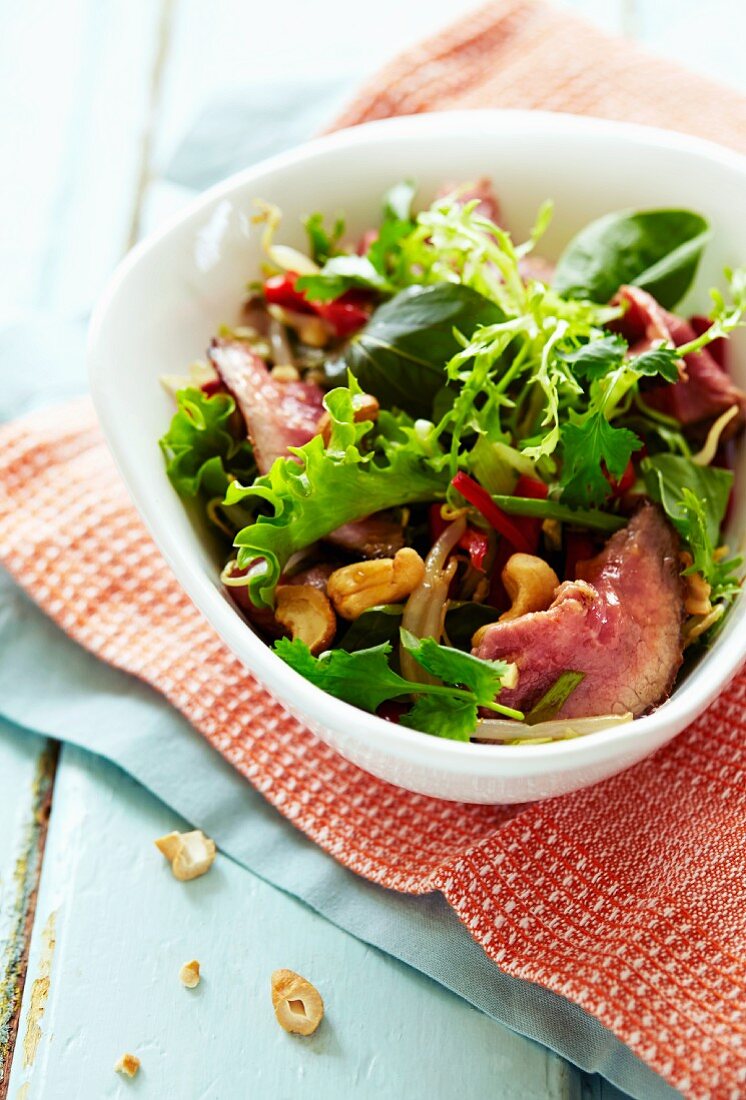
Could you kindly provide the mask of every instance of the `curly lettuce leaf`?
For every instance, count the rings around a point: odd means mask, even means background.
[[[236,407],[234,399],[227,394],[219,393],[209,397],[199,388],[187,387],[176,394],[177,410],[172,419],[169,429],[159,442],[164,456],[168,477],[181,496],[196,497],[202,489],[211,497],[224,495],[231,480],[236,477],[247,481],[255,475],[255,466],[251,447],[247,439],[237,439],[230,430],[229,424]]]
[[[354,402],[360,390],[353,378],[349,388],[341,387],[326,394],[325,405],[333,423],[328,447],[319,435],[300,448],[291,448],[293,457],[277,459],[268,473],[249,486],[231,484],[224,502],[229,506],[240,502],[270,505],[270,514],[258,514],[254,523],[242,529],[235,538],[239,567],[253,569],[247,590],[256,607],[272,607],[277,580],[292,554],[329,534],[341,525],[385,509],[409,503],[443,498],[449,481],[445,455],[406,417],[382,413],[374,433],[372,421],[355,422]]]

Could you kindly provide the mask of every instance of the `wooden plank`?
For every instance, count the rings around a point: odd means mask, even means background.
[[[10,1060],[16,1038],[25,977],[30,935],[35,912],[38,878],[45,841],[58,748],[51,743],[13,729],[0,722],[0,1100],[5,1100],[9,1081]]]
[[[411,969],[366,946],[221,855],[207,876],[186,885],[175,880],[152,839],[184,824],[152,796],[105,762],[65,747],[56,791],[36,924],[47,936],[35,935],[22,1011],[22,1042],[12,1068],[9,1094],[14,1100],[25,1086],[27,1098],[127,1096],[130,1083],[117,1077],[112,1065],[127,1050],[142,1059],[141,1077],[133,1083],[142,1097],[214,1098],[306,1096],[372,1098],[406,1096],[412,1100],[499,1095],[502,1100],[557,1100],[579,1096],[578,1077],[562,1060],[501,1027]],[[314,1038],[304,1040],[286,1035],[275,1022],[269,996],[269,975],[276,966],[294,968],[318,985],[327,1005],[327,1018]],[[177,978],[181,964],[194,956],[201,963],[204,980],[195,991],[184,989]]]

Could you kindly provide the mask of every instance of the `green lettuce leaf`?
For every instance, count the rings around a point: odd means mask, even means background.
[[[249,480],[256,472],[251,446],[246,439],[237,439],[230,430],[229,425],[236,407],[232,396],[220,393],[208,397],[201,389],[188,387],[176,393],[177,411],[173,417],[168,431],[160,441],[168,476],[177,491],[183,496],[194,497],[202,490],[212,497],[223,497],[232,478]]]
[[[270,514],[258,514],[254,523],[240,530],[235,540],[240,568],[255,566],[247,591],[257,607],[272,607],[277,581],[292,554],[321,538],[343,524],[379,511],[418,501],[428,501],[443,498],[449,481],[445,455],[404,417],[381,413],[374,432],[370,420],[355,424],[353,402],[360,389],[352,378],[349,388],[341,387],[327,394],[324,402],[333,422],[329,446],[318,435],[302,447],[292,449],[293,458],[277,459],[268,473],[249,486],[232,483],[225,498],[227,506],[241,502],[270,505]]]

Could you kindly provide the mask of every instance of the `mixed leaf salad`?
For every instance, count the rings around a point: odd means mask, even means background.
[[[166,378],[178,408],[161,443],[172,485],[203,513],[223,547],[225,589],[251,624],[294,670],[339,699],[426,733],[459,740],[536,741],[573,736],[642,714],[666,698],[685,655],[710,642],[739,591],[740,560],[721,540],[733,487],[734,449],[746,416],[746,398],[727,374],[727,340],[746,310],[746,270],[725,272],[725,290],[713,290],[710,316],[685,319],[672,313],[692,284],[710,230],[703,216],[681,209],[622,211],[594,221],[572,239],[555,265],[535,254],[553,211],[544,204],[527,241],[514,243],[487,180],[446,189],[419,210],[411,183],[397,184],[385,197],[379,226],[350,242],[342,218],[330,225],[317,213],[306,219],[307,253],[277,243],[280,211],[259,203],[265,261],[261,280],[250,284],[240,327],[223,328],[187,378]]]

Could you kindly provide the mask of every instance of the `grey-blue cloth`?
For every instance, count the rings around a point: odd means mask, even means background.
[[[152,688],[96,660],[61,633],[6,576],[0,576],[0,724],[72,743],[106,757],[128,772],[187,820],[213,836],[226,854],[364,941],[419,969],[498,1021],[550,1047],[582,1069],[599,1074],[634,1097],[655,1100],[678,1095],[581,1008],[537,986],[505,976],[480,950],[439,895],[413,899],[374,886],[338,865],[277,813]],[[297,140],[320,126],[344,90],[339,83],[297,86],[281,100],[263,93],[272,110],[264,114],[252,92],[209,106],[174,156],[170,178],[184,186],[201,187]],[[85,390],[84,352],[85,322],[38,317],[0,332],[0,420]]]

